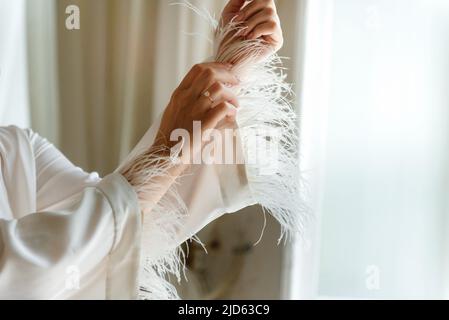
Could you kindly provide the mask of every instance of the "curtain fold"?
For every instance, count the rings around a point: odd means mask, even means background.
[[[26,18],[26,8],[24,0],[11,1],[5,0],[0,0],[0,103],[0,125],[16,125],[24,127],[29,126],[29,93],[27,77],[27,71]]]
[[[56,2],[45,0],[26,1],[27,34],[28,52],[28,80],[29,84],[31,124],[33,128],[55,144],[59,144],[59,110],[58,105],[59,95],[58,90],[59,90],[57,70],[58,68],[57,60],[56,17]]]
[[[46,62],[44,67],[48,70],[57,69],[57,85],[51,75],[38,67],[32,69],[33,91],[36,97],[42,96],[42,90],[49,90],[38,83],[53,83],[58,93],[46,92],[47,100],[33,99],[33,126],[57,144],[70,159],[87,170],[96,170],[103,174],[111,172],[139,139],[168,102],[172,92],[192,64],[204,61],[211,53],[211,45],[204,39],[211,36],[209,27],[191,11],[180,5],[171,5],[170,1],[122,0],[58,0],[39,0],[48,11],[41,10],[29,12],[30,17],[41,17],[35,24],[42,22],[42,17],[55,21],[56,38],[40,44],[33,40],[33,47],[41,48],[38,52],[43,53],[51,50],[50,44],[56,45],[54,64]],[[66,15],[65,10],[68,5],[76,5],[80,8],[81,20],[81,30],[67,30],[65,26]],[[218,13],[226,1],[191,1],[196,5]],[[31,52],[30,59],[37,66],[44,65],[35,54]],[[32,38],[43,37],[48,30],[41,27]],[[29,7],[37,7],[33,2],[28,1]],[[190,35],[197,32],[203,35]]]

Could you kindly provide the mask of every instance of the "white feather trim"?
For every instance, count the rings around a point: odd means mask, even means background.
[[[290,100],[294,95],[291,84],[287,83],[281,57],[276,54],[272,54],[261,60],[261,54],[268,49],[263,40],[244,40],[234,41],[243,27],[239,24],[232,21],[227,25],[218,27],[214,44],[216,61],[236,63],[234,69],[242,81],[241,88],[237,93],[241,106],[237,118],[238,125],[241,133],[243,149],[247,156],[246,166],[249,185],[254,199],[265,209],[277,219],[282,228],[280,239],[287,239],[294,234],[298,234],[302,236],[309,216],[306,204],[305,191],[300,183],[304,181],[301,177],[299,165],[299,141],[298,118]],[[258,158],[255,163],[247,157],[253,157],[251,150],[258,151],[275,147],[276,153],[267,159]],[[270,150],[266,150],[266,154],[270,155]],[[227,38],[227,44],[222,44]],[[263,169],[268,164],[268,170]],[[211,25],[218,25],[214,21]]]
[[[303,236],[307,222],[311,216],[307,204],[306,189],[306,183],[301,174],[299,164],[299,123],[297,113],[293,108],[291,99],[295,96],[291,85],[287,82],[282,60],[276,53],[266,55],[267,45],[262,39],[248,40],[237,39],[241,31],[245,29],[243,24],[232,21],[226,25],[221,25],[208,11],[196,7],[186,0],[178,4],[185,6],[207,21],[216,34],[213,41],[215,61],[234,64],[234,71],[239,77],[241,81],[237,94],[241,106],[238,113],[237,119],[243,152],[246,159],[246,171],[253,198],[279,222],[282,228],[279,241],[288,239],[295,234]],[[261,159],[261,155],[268,155],[268,159]],[[276,151],[273,156],[270,151],[273,147]],[[262,59],[262,55],[267,57]]]
[[[146,152],[131,161],[120,171],[133,187],[138,195],[140,206],[143,212],[143,222],[141,236],[141,266],[139,274],[139,298],[144,300],[155,299],[179,299],[176,290],[168,280],[169,275],[175,276],[177,280],[181,281],[181,270],[184,270],[185,258],[184,252],[179,247],[177,241],[178,232],[182,225],[182,221],[187,213],[187,209],[177,190],[176,177],[171,176],[170,170],[178,164],[172,156],[162,156],[169,151],[152,149]],[[173,179],[175,183],[167,190],[162,189],[161,179]],[[157,195],[164,195],[159,201]]]

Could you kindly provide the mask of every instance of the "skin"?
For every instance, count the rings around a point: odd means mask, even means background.
[[[284,40],[280,21],[274,0],[255,0],[251,1],[241,0],[231,0],[224,9],[222,14],[221,23],[224,25],[228,24],[233,18],[235,23],[236,22],[241,24],[244,29],[239,35],[240,39],[250,40],[261,39],[265,41],[267,51],[266,49],[260,58],[263,59],[275,52],[279,51],[283,44]]]
[[[219,63],[204,63],[195,65],[189,72],[178,87],[173,94],[162,119],[157,141],[167,148],[171,148],[174,144],[169,141],[170,134],[176,129],[185,129],[192,135],[193,121],[201,121],[203,130],[216,128],[219,123],[224,120],[234,121],[239,106],[238,99],[228,86],[237,86],[240,82],[232,71],[232,66]],[[210,92],[210,97],[203,96],[206,90]]]
[[[186,129],[192,136],[193,122],[200,121],[202,125],[202,130],[216,129],[218,125],[225,122],[234,123],[239,105],[238,99],[229,87],[239,85],[239,81],[232,69],[232,65],[217,63],[204,63],[193,66],[173,93],[162,119],[158,134],[154,144],[147,152],[149,155],[154,154],[161,156],[170,156],[170,150],[176,142],[170,142],[170,136],[174,129]],[[277,51],[283,46],[283,39],[281,27],[274,0],[255,0],[251,1],[239,0],[230,0],[222,14],[221,20],[225,25],[234,19],[247,28],[239,35],[239,39],[263,39],[267,47],[266,56]],[[188,161],[183,161],[178,165],[173,166],[168,170],[169,178],[164,176],[152,182],[158,185],[159,192],[154,192],[150,195],[139,195],[140,199],[154,203],[158,202],[178,176],[186,170]],[[126,171],[121,173],[131,182],[132,178],[132,172]],[[191,155],[201,151],[201,146],[191,149]],[[203,96],[206,91],[210,92],[210,97]]]

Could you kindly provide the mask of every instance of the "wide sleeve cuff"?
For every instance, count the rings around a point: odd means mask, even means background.
[[[216,165],[215,169],[218,179],[220,185],[223,208],[225,213],[233,213],[243,209],[244,208],[256,204],[256,202],[253,198],[250,188],[247,175],[245,164],[238,164],[236,165]]]
[[[123,176],[117,173],[115,173],[106,177],[99,183],[97,187],[105,196],[108,200],[113,210],[115,226],[115,233],[112,250],[109,257],[107,278],[106,285],[106,299],[122,299],[137,298],[138,290],[138,272],[140,261],[141,212],[139,205],[137,196],[133,188]]]

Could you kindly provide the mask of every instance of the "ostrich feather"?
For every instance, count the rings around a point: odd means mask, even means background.
[[[249,184],[253,198],[280,223],[282,229],[279,241],[288,239],[295,234],[303,235],[305,227],[310,216],[306,201],[304,184],[299,167],[299,138],[298,119],[291,100],[294,96],[292,85],[287,82],[285,71],[281,57],[274,53],[265,58],[261,59],[261,55],[267,50],[267,45],[264,40],[259,39],[251,40],[243,40],[238,37],[245,26],[232,20],[226,25],[220,25],[216,22],[211,22],[211,26],[218,26],[214,43],[215,61],[234,64],[234,71],[242,81],[237,92],[241,106],[237,118],[243,149],[247,158],[246,167]],[[254,164],[251,160],[251,150],[266,148],[266,140],[271,138],[276,140],[269,143],[275,144],[278,151],[274,157],[266,160],[270,165],[270,172],[262,172],[263,164],[259,158]],[[254,138],[260,132],[267,135]],[[204,18],[210,20],[210,15],[203,15]],[[269,134],[275,132],[275,137]]]

